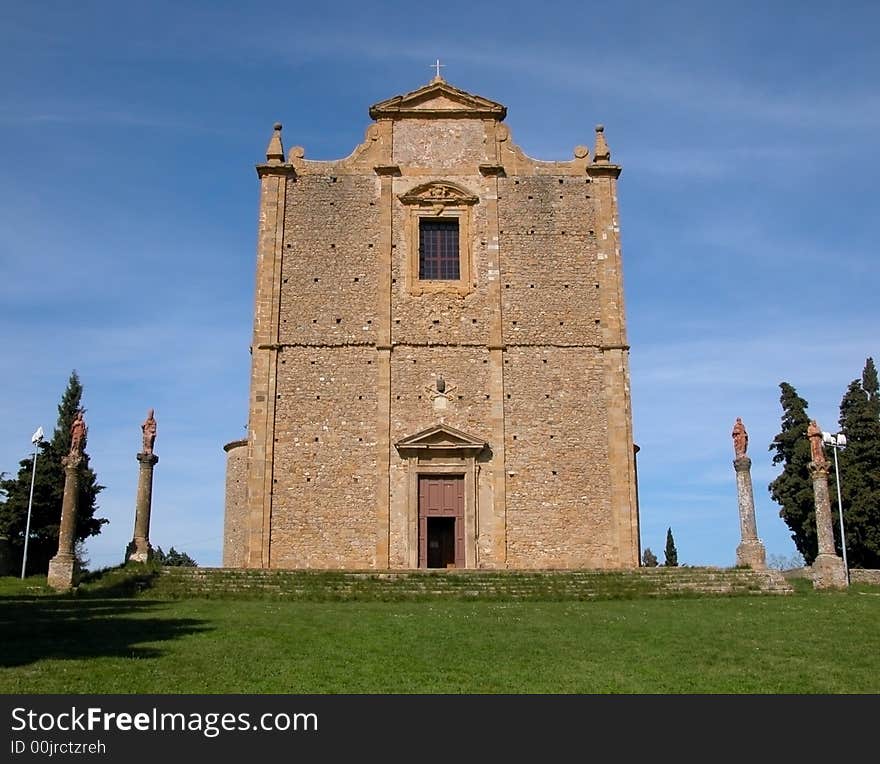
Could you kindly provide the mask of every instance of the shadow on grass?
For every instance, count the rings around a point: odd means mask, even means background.
[[[206,621],[186,618],[162,617],[160,612],[165,603],[160,600],[129,599],[130,595],[150,585],[154,570],[124,571],[119,570],[91,576],[74,594],[33,596],[17,595],[0,597],[0,632],[3,636],[3,647],[0,651],[0,666],[9,667],[25,665],[44,659],[82,659],[106,657],[153,658],[161,656],[163,651],[154,646],[146,647],[144,643],[162,642],[209,630]]]
[[[153,658],[161,656],[163,651],[155,647],[138,646],[144,643],[162,642],[209,630],[204,621],[194,619],[164,618],[149,614],[164,605],[159,601],[147,602],[116,599],[81,599],[42,597],[37,599],[5,598],[0,602],[0,631],[3,635],[3,648],[0,652],[0,666],[9,667],[25,665],[44,659],[83,659],[104,657]]]

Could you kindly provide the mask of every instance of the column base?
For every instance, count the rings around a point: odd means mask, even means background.
[[[153,549],[148,540],[141,538],[134,538],[128,545],[126,549],[125,558],[126,562],[146,563],[152,560],[153,556]]]
[[[49,586],[58,591],[68,591],[73,588],[78,579],[79,571],[76,558],[72,555],[59,555],[52,558],[49,563],[47,582]]]
[[[813,589],[842,589],[847,588],[848,584],[843,560],[836,555],[826,554],[818,554],[812,566]]]
[[[744,541],[738,545],[736,552],[737,567],[749,567],[755,570],[764,570],[767,568],[766,561],[766,553],[764,545],[759,539]]]

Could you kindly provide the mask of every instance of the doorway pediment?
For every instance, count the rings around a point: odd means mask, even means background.
[[[450,451],[467,452],[474,456],[488,446],[487,442],[449,426],[440,424],[431,427],[402,439],[394,444],[397,449],[403,456],[407,451],[412,456],[412,452],[431,451],[452,452]]]

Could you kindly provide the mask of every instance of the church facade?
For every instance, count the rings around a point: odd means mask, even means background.
[[[513,142],[502,105],[454,87],[439,76],[418,90],[373,105],[365,139],[347,159],[311,162],[299,146],[283,152],[281,126],[276,124],[264,163],[256,166],[261,185],[248,437],[227,445],[227,487],[223,564],[230,567],[365,569],[454,568],[629,568],[639,566],[639,529],[616,187],[620,167],[612,163],[602,126],[596,128],[594,149],[577,146],[570,161],[534,161]]]

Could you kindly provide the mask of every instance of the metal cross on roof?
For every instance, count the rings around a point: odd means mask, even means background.
[[[435,63],[429,66],[436,69],[436,77],[441,78],[440,68],[447,66],[440,63],[439,57]]]

